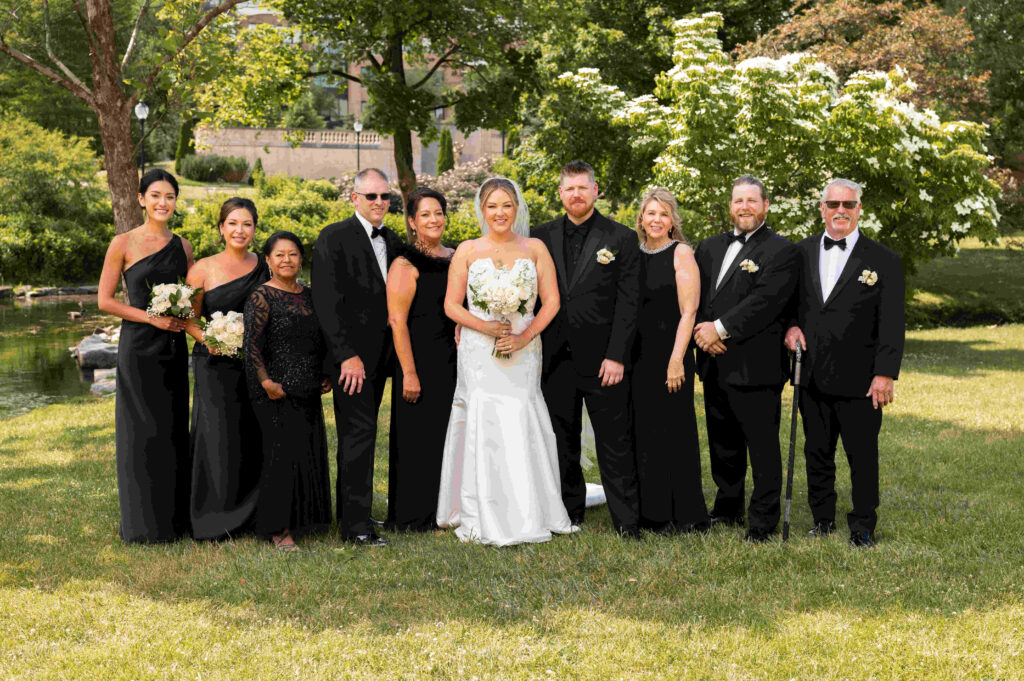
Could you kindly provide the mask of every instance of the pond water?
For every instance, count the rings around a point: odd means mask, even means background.
[[[37,407],[88,394],[91,381],[83,380],[76,362],[68,350],[96,328],[116,324],[120,320],[97,311],[96,296],[60,296],[26,301],[22,299],[0,301],[0,419],[24,412]],[[68,312],[82,309],[82,320],[70,321]]]

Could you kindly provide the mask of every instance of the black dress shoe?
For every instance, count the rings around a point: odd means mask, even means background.
[[[619,535],[623,538],[627,539],[640,540],[641,536],[640,530],[636,527],[625,527],[619,529]]]
[[[867,548],[872,546],[873,542],[873,535],[869,532],[862,532],[852,531],[850,537],[850,546]]]
[[[835,532],[836,528],[835,522],[830,520],[823,520],[817,522],[813,528],[808,532],[809,536],[817,538],[824,537],[832,534]]]
[[[345,540],[358,546],[387,546],[388,544],[387,540],[374,533],[358,535],[356,535]]]
[[[766,543],[770,541],[771,536],[776,533],[774,529],[758,528],[750,528],[745,535],[744,540],[750,543]]]
[[[584,512],[578,512],[580,513],[569,514],[569,518],[572,525],[581,526],[584,522]]]
[[[741,527],[746,523],[743,515],[714,515],[714,514],[709,517],[709,522],[711,527],[721,526],[726,527],[732,526]]]

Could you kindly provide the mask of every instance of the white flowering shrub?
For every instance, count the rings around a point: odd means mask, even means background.
[[[956,242],[968,235],[987,240],[996,239],[998,186],[982,173],[989,164],[982,142],[986,132],[983,125],[967,122],[942,122],[931,110],[920,110],[896,97],[913,85],[902,70],[856,73],[841,88],[831,69],[810,55],[794,54],[775,59],[760,57],[733,64],[717,37],[723,19],[717,12],[675,21],[674,67],[658,77],[655,93],[629,100],[591,69],[561,76],[559,86],[586,91],[571,99],[577,105],[600,99],[588,114],[629,137],[619,154],[655,158],[648,182],[672,188],[688,221],[683,230],[698,239],[726,227],[732,179],[750,173],[766,182],[772,199],[770,221],[777,231],[796,240],[822,228],[818,206],[822,189],[832,177],[846,177],[864,185],[861,229],[899,252],[911,272],[916,262],[956,252]],[[546,144],[540,148],[550,155],[555,150]]]

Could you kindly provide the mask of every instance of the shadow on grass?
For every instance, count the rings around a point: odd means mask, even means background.
[[[583,609],[672,626],[694,624],[771,629],[781,613],[840,608],[870,614],[894,609],[927,612],[985,608],[1019,595],[1024,576],[1018,557],[1024,550],[1024,540],[1013,530],[1022,511],[1018,481],[1024,477],[1020,434],[980,429],[964,430],[950,422],[901,416],[888,419],[883,430],[882,493],[878,546],[866,552],[849,548],[844,533],[850,493],[846,463],[839,464],[837,535],[817,542],[805,537],[812,521],[807,509],[802,457],[798,449],[791,543],[751,546],[742,542],[739,528],[677,538],[648,537],[636,543],[614,537],[606,508],[590,512],[582,532],[544,544],[500,549],[458,543],[451,532],[418,535],[389,534],[390,548],[356,549],[338,542],[336,532],[304,540],[299,555],[281,555],[255,537],[217,543],[185,541],[159,546],[123,545],[117,538],[117,511],[112,430],[104,426],[75,426],[53,440],[63,447],[91,444],[78,460],[62,464],[16,466],[10,459],[0,471],[0,503],[5,521],[0,532],[0,585],[54,590],[71,581],[110,583],[133,595],[157,600],[206,602],[221,612],[234,608],[258,617],[296,621],[314,631],[364,622],[381,631],[456,618],[542,627],[546,611]],[[4,444],[16,456],[34,445],[10,437]],[[711,488],[704,454],[705,492]],[[388,454],[378,447],[378,465]]]
[[[935,375],[962,376],[974,376],[990,370],[1009,371],[1024,371],[1024,351],[1017,349],[1005,349],[999,343],[989,340],[979,340],[961,341],[937,339],[923,339],[907,338],[904,355],[904,369]]]

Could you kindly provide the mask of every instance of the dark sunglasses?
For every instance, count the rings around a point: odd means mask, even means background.
[[[391,197],[391,193],[387,192],[381,193],[371,193],[353,192],[355,193],[364,196],[367,200],[372,202],[377,200],[379,196],[379,198],[384,201],[389,201]]]
[[[828,200],[823,202],[827,208],[833,210],[837,209],[841,206],[848,210],[853,210],[859,205],[860,201],[848,200],[844,201]]]

